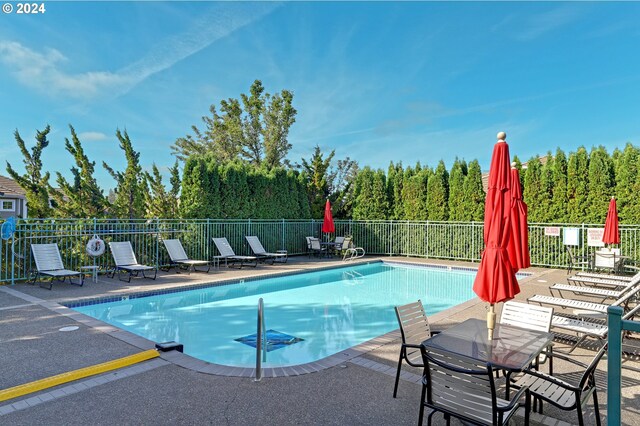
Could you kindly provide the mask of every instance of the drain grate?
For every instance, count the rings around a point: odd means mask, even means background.
[[[279,349],[303,341],[304,339],[293,336],[271,329],[266,331],[266,338],[267,342],[266,347],[267,352]],[[234,340],[245,344],[254,348],[257,346],[257,336],[254,332],[254,334],[239,338]]]

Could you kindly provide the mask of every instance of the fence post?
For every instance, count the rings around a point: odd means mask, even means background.
[[[426,228],[426,233],[425,240],[426,238],[425,257],[428,258],[429,258],[429,238],[430,234],[429,227],[429,221],[427,221],[426,223],[425,230]]]
[[[286,219],[282,218],[282,239],[281,250],[285,250],[286,249],[285,244],[286,246],[285,237],[286,239],[285,224],[285,220]]]
[[[622,337],[622,319],[623,309],[619,306],[611,306],[607,309],[608,315],[608,325],[609,329],[608,334],[607,373],[607,408],[608,426],[621,425],[621,357],[622,347],[621,343]]]

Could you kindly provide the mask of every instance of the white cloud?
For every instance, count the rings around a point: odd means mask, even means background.
[[[98,132],[90,131],[88,132],[83,132],[79,134],[78,133],[78,138],[82,141],[88,141],[86,142],[94,141],[98,141],[105,140],[109,137],[107,135],[101,132]]]
[[[76,74],[65,72],[63,65],[68,59],[63,53],[55,49],[49,48],[39,52],[14,41],[0,41],[0,62],[6,64],[19,82],[36,90],[55,96],[63,96],[79,99],[91,99],[100,96],[116,97],[126,93],[150,76],[165,70],[186,58],[233,33],[237,30],[260,19],[279,6],[274,3],[231,3],[219,5],[208,13],[198,17],[186,31],[159,41],[149,49],[148,53],[135,62],[115,72],[107,71],[89,71]]]
[[[524,41],[529,41],[577,20],[583,13],[583,7],[572,4],[558,7],[547,12],[529,16],[517,32],[513,31],[517,39]]]

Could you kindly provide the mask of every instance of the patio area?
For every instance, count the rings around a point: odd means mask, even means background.
[[[294,376],[272,378],[267,376],[258,384],[249,377],[234,377],[197,371],[202,362],[175,352],[164,353],[158,358],[128,367],[61,385],[0,403],[0,422],[13,425],[52,424],[318,424],[354,425],[361,424],[408,425],[417,424],[420,398],[420,370],[404,366],[397,398],[392,398],[396,364],[400,346],[400,333],[395,331],[365,344],[348,359]],[[154,347],[153,342],[95,321],[77,322],[61,304],[66,302],[201,284],[326,267],[342,264],[339,259],[318,259],[300,256],[291,258],[288,263],[237,269],[212,269],[210,273],[160,273],[157,280],[135,279],[129,284],[101,275],[97,283],[87,279],[83,288],[56,282],[51,291],[23,283],[0,286],[0,356],[3,361],[3,373],[0,377],[0,390],[133,354]],[[639,409],[636,402],[640,391],[640,362],[637,356],[626,356],[623,362],[622,419],[624,425],[640,425]],[[434,330],[443,330],[468,318],[486,318],[486,304],[476,299],[429,317]],[[533,275],[520,281],[521,292],[516,299],[522,301],[535,294],[549,295],[548,285],[566,280],[566,270],[529,268]],[[544,415],[532,413],[531,424],[560,425],[576,423],[575,413],[564,413],[546,404]],[[600,410],[606,425],[606,360],[599,364],[597,375]],[[401,257],[383,257],[384,260],[477,267],[477,264]],[[590,339],[572,353],[576,359],[587,363],[595,354],[596,345]],[[562,375],[576,373],[562,368],[564,364],[558,362],[553,371]],[[594,424],[592,405],[590,400],[585,423]],[[78,330],[70,332],[58,331],[66,326],[79,326]],[[556,340],[556,347],[561,350],[567,347],[566,342]],[[434,424],[445,424],[441,415],[435,415]],[[517,415],[515,424],[524,424],[523,415]],[[379,258],[367,257],[365,262]]]

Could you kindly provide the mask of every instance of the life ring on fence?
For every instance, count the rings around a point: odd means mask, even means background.
[[[89,241],[86,247],[86,251],[89,256],[96,257],[101,256],[105,251],[105,242],[96,235],[94,235]]]

